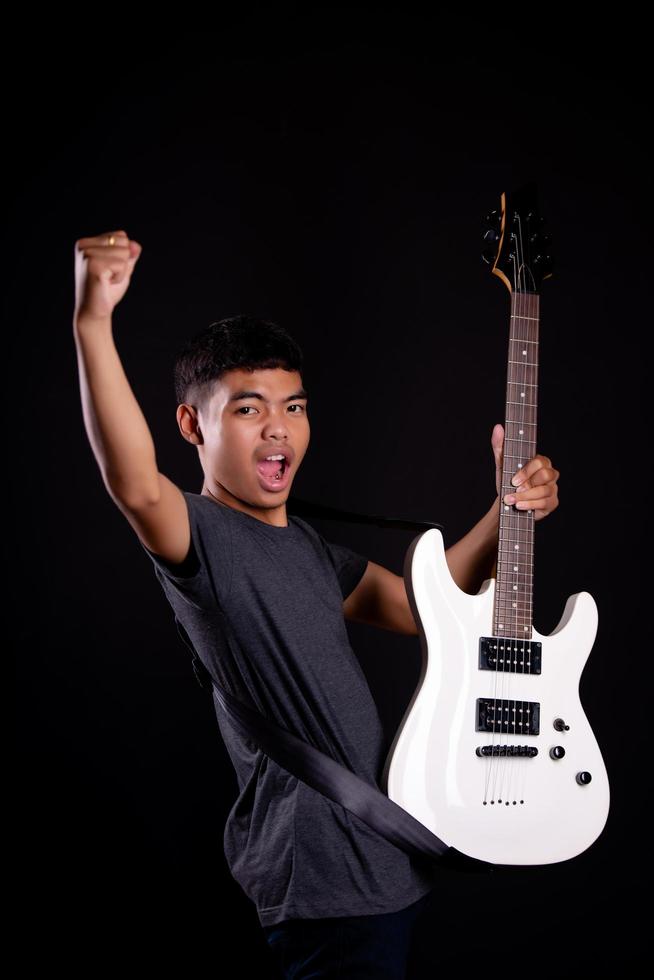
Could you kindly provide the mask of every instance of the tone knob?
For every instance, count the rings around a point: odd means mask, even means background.
[[[576,781],[581,785],[585,785],[591,782],[592,777],[589,771],[583,771],[576,774]]]
[[[563,746],[553,746],[549,752],[551,759],[561,759],[565,754],[565,750]]]
[[[556,718],[552,726],[558,731],[568,731],[570,726],[566,724],[562,718]]]

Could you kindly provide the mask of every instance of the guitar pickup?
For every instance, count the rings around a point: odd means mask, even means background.
[[[480,637],[479,646],[479,669],[522,674],[541,674],[541,642],[505,637]]]
[[[492,733],[504,733],[530,735],[539,735],[540,703],[511,699],[487,698],[477,698],[476,703],[476,731]]]

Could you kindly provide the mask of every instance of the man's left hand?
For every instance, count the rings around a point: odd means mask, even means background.
[[[553,467],[550,459],[538,453],[518,469],[511,481],[515,487],[515,492],[504,497],[503,504],[513,505],[519,510],[534,510],[534,520],[540,520],[559,506],[557,481],[561,473]],[[496,485],[498,497],[501,491],[503,457],[504,429],[501,424],[496,424],[493,430],[491,440],[496,463]],[[518,486],[515,481],[520,481]]]

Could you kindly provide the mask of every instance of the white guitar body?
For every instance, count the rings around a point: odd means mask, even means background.
[[[539,865],[564,861],[586,850],[602,832],[609,811],[609,782],[603,758],[579,698],[579,680],[596,636],[598,620],[597,605],[588,591],[570,596],[558,626],[548,637],[532,629],[528,640],[541,643],[541,673],[480,668],[480,637],[491,637],[496,579],[488,578],[476,596],[461,592],[449,573],[441,531],[432,528],[415,538],[407,553],[404,570],[407,593],[419,629],[423,661],[419,682],[389,751],[382,776],[382,788],[390,797],[449,845],[472,858],[503,865]],[[477,730],[477,699],[508,700],[509,719],[528,704],[538,704],[538,734]],[[508,755],[507,746],[528,746],[539,751],[531,756]],[[483,747],[498,754],[479,756],[476,749]]]

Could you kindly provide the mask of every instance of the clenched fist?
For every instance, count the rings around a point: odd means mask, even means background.
[[[124,229],[91,237],[81,238],[75,242],[75,319],[83,318],[92,320],[109,318],[128,288],[133,270],[143,248],[137,241],[130,241]]]

